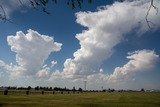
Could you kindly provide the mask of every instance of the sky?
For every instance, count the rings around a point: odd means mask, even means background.
[[[1,3],[6,13],[6,15],[12,22],[6,22],[0,21],[0,86],[33,86],[31,87],[40,86],[57,87],[78,88],[80,87],[84,89],[84,81],[87,81],[87,89],[90,90],[96,89],[97,90],[112,88],[119,89],[133,89],[140,90],[141,88],[148,89],[160,89],[160,45],[160,11],[157,12],[152,6],[147,19],[152,22],[150,24],[151,28],[148,26],[145,18],[150,4],[150,0],[126,0],[122,2],[107,0],[100,0],[102,1],[95,0],[90,4],[85,1],[82,5],[82,9],[76,8],[74,10],[67,6],[66,1],[59,1],[57,5],[51,2],[47,5],[47,9],[51,14],[49,15],[45,14],[40,8],[34,9],[28,5],[26,1],[22,1],[24,6],[17,1],[7,0],[2,0]],[[157,8],[160,8],[160,0],[154,0],[154,3]]]

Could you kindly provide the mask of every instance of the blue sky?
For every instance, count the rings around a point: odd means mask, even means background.
[[[11,10],[6,14],[12,21],[12,23],[8,22],[4,23],[2,20],[0,23],[0,81],[0,85],[26,86],[30,85],[34,87],[38,85],[47,86],[58,86],[63,87],[65,86],[70,88],[74,86],[83,88],[83,81],[87,79],[88,89],[98,89],[102,86],[105,88],[111,88],[138,89],[142,88],[151,89],[160,89],[159,80],[160,74],[159,70],[160,68],[159,64],[160,42],[160,12],[156,16],[154,8],[150,11],[149,19],[156,25],[151,29],[149,29],[146,23],[145,18],[146,12],[150,2],[143,0],[138,2],[134,0],[132,2],[126,1],[120,3],[107,0],[101,1],[96,0],[91,4],[85,3],[82,5],[82,9],[78,9],[73,10],[66,5],[60,1],[57,5],[48,4],[48,10],[52,15],[47,15],[40,10],[36,10],[28,7],[15,6],[7,7],[10,3],[15,4],[19,3],[10,1],[4,5],[4,9]],[[98,10],[97,11],[98,6],[106,6]],[[155,0],[157,8],[159,1]],[[56,64],[51,63],[52,61],[57,62]],[[32,38],[30,42],[28,38]],[[21,30],[21,33],[16,33]],[[52,37],[50,38],[44,39],[47,37]],[[5,4],[5,1],[1,2]],[[33,52],[29,52],[32,50],[33,48]]]
[[[37,10],[33,9],[23,8],[21,9],[27,12],[24,13],[19,10],[13,11],[10,16],[12,21],[12,23],[5,23],[1,22],[1,24],[0,28],[4,30],[1,30],[1,34],[3,38],[4,41],[2,43],[6,47],[3,49],[7,49],[10,50],[10,47],[8,47],[8,43],[7,43],[6,39],[8,35],[16,35],[14,34],[18,31],[22,31],[27,32],[28,29],[32,29],[39,32],[39,33],[49,35],[54,37],[57,41],[61,42],[67,45],[64,45],[62,50],[60,50],[65,52],[63,52],[57,53],[62,55],[58,55],[55,57],[59,57],[62,64],[64,62],[66,58],[71,57],[72,57],[72,54],[79,46],[77,39],[75,37],[76,33],[78,33],[85,29],[85,27],[81,26],[75,22],[76,19],[75,14],[76,12],[81,11],[92,11],[96,10],[97,6],[100,6],[104,4],[106,4],[110,1],[101,2],[96,1],[95,0],[93,4],[84,3],[82,7],[84,7],[81,9],[77,8],[73,10],[69,7],[67,6],[65,1],[60,1],[57,5],[47,4],[49,5],[48,10],[51,14],[49,15],[44,14],[41,9]],[[13,56],[9,58],[10,55],[6,55],[6,52],[4,52],[3,57],[7,57],[4,59],[8,61],[8,62],[12,61],[16,61],[15,60],[14,54]],[[64,55],[64,53],[66,54],[68,55]],[[11,54],[13,54],[12,51]],[[60,58],[63,57],[65,58]]]

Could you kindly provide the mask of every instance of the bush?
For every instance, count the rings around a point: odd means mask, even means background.
[[[4,91],[4,95],[7,95],[8,94],[8,90],[7,89]]]
[[[42,91],[42,94],[44,94],[44,91]]]
[[[26,95],[29,95],[29,90],[27,90],[26,93]]]

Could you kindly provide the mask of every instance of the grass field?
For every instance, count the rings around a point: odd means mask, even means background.
[[[45,95],[39,94],[31,94],[29,95],[14,93],[15,94],[3,95],[1,93],[0,98],[0,107],[160,107],[160,93],[152,92],[153,93],[145,92],[124,92],[120,93],[116,92],[110,93],[104,92],[101,92],[97,93],[90,93],[70,94],[43,94]]]

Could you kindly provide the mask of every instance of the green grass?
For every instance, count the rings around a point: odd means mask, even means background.
[[[150,93],[144,92],[124,92],[120,93],[116,92],[112,93],[106,93],[100,92],[98,93],[89,93],[71,94],[43,94],[45,95],[37,94],[31,94],[29,95],[14,93],[7,95],[6,96],[1,94],[0,97],[0,107],[160,107],[160,93],[156,93],[154,92]]]

